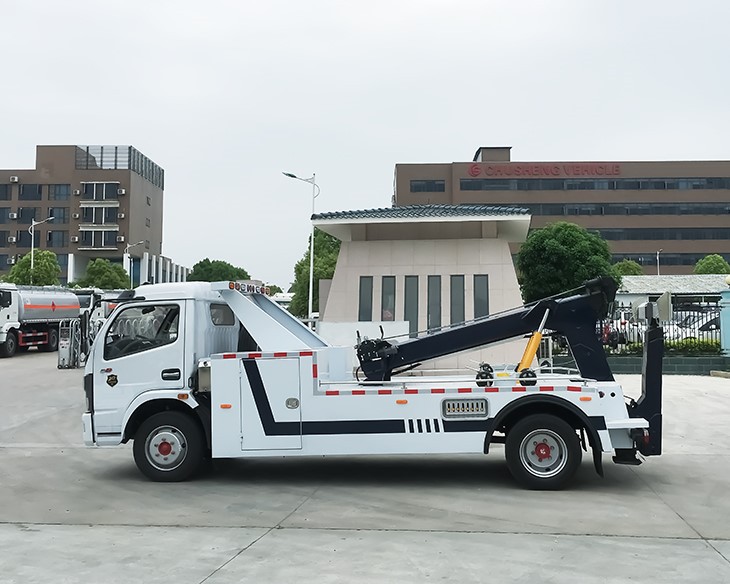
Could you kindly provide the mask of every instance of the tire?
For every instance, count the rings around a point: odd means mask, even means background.
[[[199,470],[205,454],[205,443],[203,433],[197,421],[185,413],[174,411],[165,411],[153,415],[141,424],[134,437],[133,452],[136,465],[145,476],[156,482],[177,482],[186,480],[191,477]]]
[[[7,358],[14,356],[16,352],[17,348],[17,337],[15,332],[11,331],[7,333],[6,340],[0,347],[0,356]]]
[[[48,332],[48,342],[44,345],[39,346],[39,349],[46,352],[53,352],[58,350],[58,331],[52,327]]]
[[[582,452],[578,436],[574,428],[561,418],[546,414],[534,414],[521,419],[508,430],[505,445],[505,453],[507,465],[515,480],[526,488],[536,490],[557,490],[565,487],[575,474],[581,462]],[[541,458],[541,454],[547,455]]]

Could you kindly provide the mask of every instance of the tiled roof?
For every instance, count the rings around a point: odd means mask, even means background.
[[[717,294],[729,288],[725,280],[728,275],[718,274],[709,275],[661,275],[623,276],[620,292],[632,294],[660,294],[667,291],[673,294]]]
[[[529,209],[516,207],[477,205],[411,205],[409,206],[398,206],[364,210],[338,211],[322,213],[312,215],[312,220],[341,219],[414,219],[432,217],[470,217],[516,215],[529,215]]]

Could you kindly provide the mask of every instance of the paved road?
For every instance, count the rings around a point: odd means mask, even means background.
[[[56,370],[54,354],[30,353],[0,361],[0,482],[0,583],[69,582],[211,584],[239,582],[307,583],[416,582],[495,582],[542,583],[697,582],[730,583],[730,450],[727,435],[730,418],[730,379],[665,376],[665,454],[636,468],[615,466],[606,456],[606,478],[598,478],[586,458],[572,490],[555,493],[523,491],[513,485],[498,447],[489,457],[461,456],[223,461],[199,480],[180,484],[158,484],[143,480],[134,466],[129,445],[111,449],[85,449],[81,444],[80,416],[83,406],[80,371]],[[636,376],[621,377],[628,393],[639,393],[640,379]]]

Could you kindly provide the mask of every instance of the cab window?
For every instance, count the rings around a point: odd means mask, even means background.
[[[216,326],[233,326],[236,322],[235,317],[229,306],[225,304],[210,304],[210,314],[212,322]]]
[[[175,305],[148,305],[125,308],[118,314],[106,335],[104,349],[104,359],[110,360],[145,351],[174,343],[178,338],[179,306]]]

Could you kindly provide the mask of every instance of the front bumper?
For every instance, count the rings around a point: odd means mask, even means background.
[[[83,441],[86,446],[95,446],[93,431],[92,418],[92,413],[82,413],[83,437]]]

